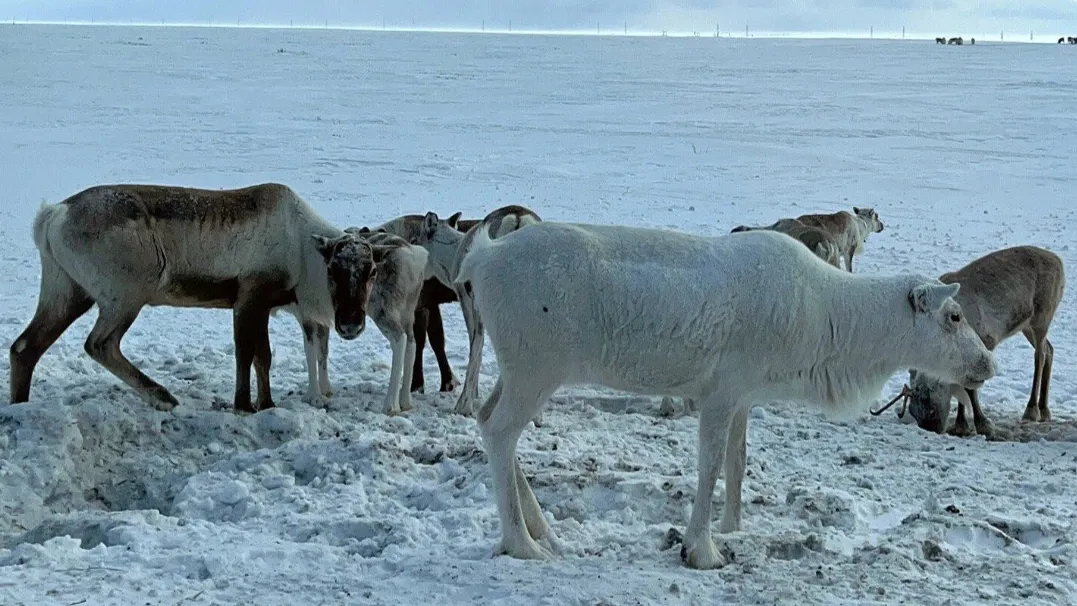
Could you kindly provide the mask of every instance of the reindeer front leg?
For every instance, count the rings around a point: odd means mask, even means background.
[[[303,322],[302,326],[304,337],[304,348],[308,377],[308,386],[304,398],[311,405],[324,404],[323,394],[319,393],[320,377],[320,354],[319,331],[320,326],[312,322]]]

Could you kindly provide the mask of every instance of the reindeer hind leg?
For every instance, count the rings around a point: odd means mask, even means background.
[[[90,356],[122,381],[137,391],[146,401],[162,410],[170,410],[178,405],[178,401],[171,395],[167,389],[146,375],[136,367],[125,357],[120,348],[122,338],[136,319],[143,305],[140,301],[136,303],[117,301],[98,302],[99,316],[85,343],[85,350]]]
[[[88,294],[52,261],[45,258],[42,263],[43,272],[37,309],[33,318],[27,327],[15,340],[10,349],[10,395],[12,403],[28,402],[33,372],[41,357],[72,324],[92,307],[94,301]]]

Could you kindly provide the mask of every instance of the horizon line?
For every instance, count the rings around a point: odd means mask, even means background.
[[[934,40],[940,36],[896,30],[883,30],[877,33],[871,27],[869,35],[848,31],[786,31],[762,30],[755,32],[748,29],[746,34],[734,35],[730,30],[705,32],[700,30],[657,30],[643,29],[634,31],[618,28],[603,29],[599,26],[594,29],[520,29],[457,27],[388,26],[354,25],[325,22],[321,24],[282,24],[276,23],[176,22],[69,20],[60,21],[46,20],[0,21],[0,25],[35,25],[94,27],[149,27],[250,29],[316,30],[410,33],[436,33],[514,35],[618,37],[724,38],[745,40],[754,38],[802,40],[898,40],[925,41]],[[1034,40],[1034,32],[1030,32],[1030,39],[1012,38],[1006,40],[1003,29],[998,40],[982,35],[981,41],[995,43],[1058,43],[1052,34],[1041,40]],[[946,38],[961,37],[967,40],[976,38],[961,36],[946,36]]]

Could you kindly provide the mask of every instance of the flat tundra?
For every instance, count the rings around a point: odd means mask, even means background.
[[[33,371],[40,358],[71,324],[96,304],[100,313],[84,345],[88,355],[158,408],[168,411],[179,403],[173,395],[133,365],[120,350],[121,339],[145,305],[232,309],[237,370],[234,404],[236,411],[252,412],[274,406],[269,379],[271,360],[268,325],[271,311],[287,307],[302,324],[327,333],[332,325],[343,339],[354,339],[364,330],[367,302],[376,270],[374,251],[368,243],[327,223],[288,186],[270,183],[229,190],[209,190],[160,185],[128,184],[93,186],[55,204],[42,206],[33,223],[33,237],[40,254],[42,274],[38,307],[28,327],[10,347],[12,403],[28,401]],[[250,369],[253,362],[257,381],[257,406],[251,404]]]
[[[960,285],[960,292],[955,298],[964,311],[967,321],[991,352],[1002,342],[1019,333],[1024,335],[1035,350],[1031,392],[1021,420],[1043,423],[1051,419],[1048,403],[1054,348],[1046,335],[1065,291],[1065,274],[1062,260],[1054,253],[1035,246],[1017,246],[995,251],[974,260],[957,271],[945,273],[939,278],[942,283]],[[971,389],[910,369],[910,381],[905,391],[908,395],[908,411],[922,429],[939,433],[945,432],[953,397],[959,400],[956,422],[949,433],[960,436],[993,435],[993,427],[981,408],[977,389]],[[972,411],[973,425],[969,423],[968,408]]]
[[[953,298],[960,288],[922,275],[858,276],[832,267],[787,235],[766,230],[710,238],[636,227],[555,223],[545,221],[494,240],[479,233],[455,280],[473,292],[475,308],[485,324],[501,373],[477,418],[490,469],[502,534],[497,551],[518,558],[548,558],[560,548],[516,459],[516,443],[528,422],[559,387],[590,384],[649,396],[667,395],[697,400],[700,414],[697,491],[681,554],[689,567],[709,570],[725,563],[710,534],[712,496],[719,472],[724,466],[725,496],[720,533],[741,529],[741,489],[746,461],[746,429],[751,407],[777,400],[801,401],[838,417],[851,415],[876,398],[892,374],[910,367],[920,369],[975,389],[995,374],[994,358],[970,326]]]
[[[869,234],[883,232],[884,226],[874,208],[853,207],[853,213],[842,211],[830,214],[808,214],[799,216],[795,219],[804,225],[822,230],[828,234],[836,244],[841,255],[845,260],[845,266],[848,272],[852,272],[853,257],[862,253]]]

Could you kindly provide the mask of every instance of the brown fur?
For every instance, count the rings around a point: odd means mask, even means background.
[[[853,213],[842,211],[830,214],[804,214],[795,219],[807,226],[820,229],[828,234],[838,246],[839,253],[844,257],[847,271],[852,272],[853,258],[862,252],[866,240],[870,233],[878,233],[883,231],[884,225],[873,208],[853,207]]]
[[[273,407],[269,384],[270,352],[267,321],[272,310],[300,302],[297,287],[313,300],[299,311],[327,314],[322,301],[332,304],[339,331],[343,314],[363,321],[370,284],[355,284],[354,269],[374,273],[370,245],[358,243],[321,219],[287,186],[271,183],[232,190],[212,190],[156,185],[126,184],[91,187],[40,211],[34,222],[34,238],[41,255],[42,279],[37,312],[29,325],[10,347],[12,403],[28,401],[33,370],[43,354],[76,319],[97,303],[100,314],[85,344],[86,353],[149,401],[167,411],[179,403],[167,390],[136,368],[120,351],[120,340],[146,305],[233,309],[237,366],[235,408],[241,412]],[[300,279],[301,268],[320,261],[319,251],[328,266],[322,264],[320,282],[349,292],[331,295]],[[258,386],[257,407],[251,406],[249,372],[253,362]],[[333,285],[332,267],[345,265],[348,285]],[[273,229],[283,226],[293,230],[291,241],[282,244]]]
[[[940,282],[962,284],[956,300],[961,305],[966,317],[988,349],[993,351],[1000,343],[1018,332],[1022,333],[1035,349],[1032,388],[1022,419],[1029,421],[1049,421],[1051,417],[1048,403],[1049,387],[1053,362],[1053,346],[1047,338],[1048,330],[1065,290],[1065,278],[1062,260],[1055,253],[1033,246],[1017,246],[993,252],[971,262],[959,270],[941,275]],[[983,433],[988,434],[990,425],[980,406],[977,390],[966,390],[972,405],[975,426]],[[961,435],[972,434],[963,406],[958,406],[958,417],[952,432]]]

